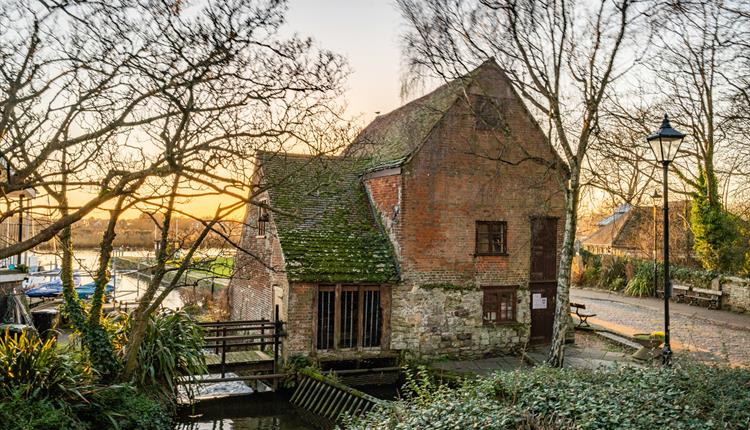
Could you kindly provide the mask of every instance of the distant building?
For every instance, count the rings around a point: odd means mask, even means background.
[[[477,356],[519,349],[530,342],[545,342],[551,340],[558,261],[563,229],[564,197],[554,168],[559,158],[499,67],[492,60],[465,76],[374,120],[339,157],[260,153],[253,184],[264,192],[247,209],[241,250],[236,257],[236,272],[229,287],[233,319],[271,318],[277,305],[288,329],[283,352],[338,360],[388,356],[401,352],[422,356]]]
[[[653,206],[632,206],[628,204],[624,204],[616,208],[612,214],[597,223],[597,229],[586,237],[580,239],[580,247],[595,254],[606,255],[624,256],[643,259],[651,259],[656,251],[657,258],[661,259],[663,244],[663,212],[661,207],[657,207],[655,215]],[[691,260],[692,256],[693,237],[689,222],[690,216],[690,201],[676,201],[670,203],[670,257],[677,262],[687,262]]]

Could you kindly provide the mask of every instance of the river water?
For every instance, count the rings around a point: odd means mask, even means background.
[[[136,302],[144,292],[148,282],[133,274],[127,274],[132,271],[123,272],[116,268],[117,275],[110,282],[115,288],[114,293],[114,300],[118,302]],[[98,250],[76,250],[74,257],[74,269],[79,276],[81,285],[92,282],[98,263]],[[40,265],[46,270],[53,270],[58,267],[60,259],[51,253],[32,253],[38,260]],[[184,305],[177,290],[169,293],[163,303],[164,308],[177,309]],[[118,251],[118,256],[147,257],[150,251],[144,250],[131,250],[129,251]],[[50,280],[50,277],[34,276],[30,279],[34,284]]]
[[[175,430],[310,430],[316,428],[302,419],[288,402],[284,396],[271,393],[264,393],[245,396],[219,398],[200,402],[197,410],[183,410]]]

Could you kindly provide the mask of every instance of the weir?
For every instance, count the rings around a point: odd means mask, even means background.
[[[356,417],[366,413],[384,402],[383,401],[360,391],[340,383],[311,369],[303,369],[298,372],[298,385],[290,400],[291,404],[308,415],[312,415],[321,427],[331,427],[342,420],[345,416]]]

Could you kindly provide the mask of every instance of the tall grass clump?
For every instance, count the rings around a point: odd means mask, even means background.
[[[157,314],[151,316],[139,352],[139,365],[134,382],[140,387],[147,390],[152,390],[168,399],[173,399],[177,392],[178,378],[206,373],[205,359],[202,352],[203,344],[203,330],[191,316],[184,311],[165,310]]]

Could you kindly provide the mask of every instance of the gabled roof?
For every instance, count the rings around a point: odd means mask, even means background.
[[[596,224],[600,227],[582,241],[582,244],[586,245],[601,246],[614,246],[622,228],[627,222],[631,215],[628,210],[628,212],[620,214],[616,217],[612,216],[606,218],[607,222],[603,224],[600,222]]]
[[[616,208],[613,214],[597,222],[597,226],[604,226],[609,224],[617,220],[626,214],[632,209],[632,205],[625,203]]]
[[[345,157],[290,155],[271,153],[258,153],[258,160],[262,174],[261,186],[268,186],[269,204],[273,209],[271,216],[275,223],[285,261],[288,280],[294,282],[332,282],[383,283],[398,280],[398,273],[396,263],[389,239],[376,221],[359,175],[364,169],[363,160]]]
[[[633,206],[626,204],[617,208],[613,214],[596,224],[600,227],[582,241],[582,245],[622,248],[637,248],[645,240],[653,240],[653,207],[647,206]],[[690,201],[675,201],[670,203],[670,230],[674,236],[686,236],[690,241],[691,233],[686,220],[690,210]],[[660,209],[657,213],[657,224],[662,222],[662,214]]]
[[[437,124],[484,68],[493,67],[498,67],[494,59],[490,59],[469,73],[443,85],[431,92],[400,107],[386,114],[378,116],[365,128],[360,133],[346,150],[346,154],[371,157],[370,167],[375,168],[396,166],[404,163],[423,143]]]

